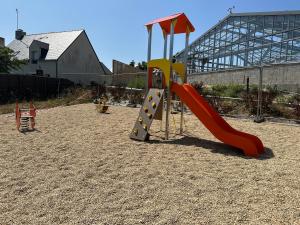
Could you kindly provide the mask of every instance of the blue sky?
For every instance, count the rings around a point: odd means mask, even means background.
[[[288,10],[300,10],[300,0],[203,0],[104,0],[88,0],[82,1],[76,0],[1,0],[0,29],[0,36],[5,37],[7,45],[14,37],[14,32],[16,28],[16,14],[15,9],[19,8],[19,27],[29,33],[36,33],[71,30],[83,28],[85,29],[94,48],[100,60],[110,68],[112,59],[116,59],[128,63],[133,59],[137,62],[142,60],[146,61],[147,47],[147,34],[144,24],[150,20],[179,12],[184,12],[189,18],[197,30],[191,34],[190,41],[194,40],[228,14],[227,9],[235,5],[235,12],[277,11]],[[152,58],[158,58],[162,57],[163,46],[162,35],[158,27],[155,27],[153,32],[153,45]],[[181,50],[184,45],[184,35],[175,36],[174,53]]]

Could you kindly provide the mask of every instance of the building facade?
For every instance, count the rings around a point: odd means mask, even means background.
[[[104,64],[100,62],[91,44],[85,31],[83,30],[37,34],[27,35],[23,30],[16,30],[16,39],[11,42],[7,47],[11,48],[16,54],[16,58],[28,60],[28,63],[16,71],[12,71],[12,73],[19,74],[24,74],[37,75],[68,79],[76,83],[87,85],[93,82],[99,83],[102,75],[110,75],[111,73]]]
[[[4,47],[5,45],[5,39],[1,37],[0,38],[0,47]]]

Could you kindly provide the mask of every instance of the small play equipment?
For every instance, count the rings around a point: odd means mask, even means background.
[[[23,105],[21,109],[19,106],[18,101],[16,101],[16,107],[15,112],[17,129],[22,132],[30,130],[29,127],[31,127],[31,130],[34,130],[35,125],[36,109],[31,100],[29,108],[24,108]]]
[[[106,113],[108,109],[109,106],[106,104],[107,100],[107,99],[103,97],[98,100],[98,104],[96,106],[96,110],[100,113]]]
[[[264,152],[264,148],[260,139],[253,135],[236,130],[229,125],[209,104],[190,84],[187,84],[186,73],[186,68],[188,52],[189,34],[195,30],[193,26],[184,13],[179,13],[163,18],[157,19],[146,24],[148,35],[148,53],[147,57],[148,61],[147,84],[146,90],[147,94],[143,105],[140,111],[138,118],[129,137],[136,140],[145,141],[149,139],[149,130],[153,119],[162,119],[163,108],[163,96],[165,91],[167,95],[166,108],[165,140],[169,139],[169,119],[172,94],[176,94],[181,99],[181,113],[180,134],[183,134],[183,116],[184,110],[183,102],[188,107],[205,126],[215,137],[226,144],[230,145],[243,150],[244,154],[248,156],[257,157]],[[164,42],[164,47],[163,58],[151,60],[151,50],[152,26],[158,22],[163,32]],[[179,34],[186,33],[184,63],[177,63],[173,62],[173,52],[174,34]],[[155,69],[159,69],[162,73],[162,89],[152,88],[153,81],[152,76]],[[167,59],[167,48],[168,36],[170,36],[169,55],[169,59]]]

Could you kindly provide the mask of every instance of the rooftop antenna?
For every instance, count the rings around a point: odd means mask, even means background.
[[[235,6],[233,6],[229,8],[228,9],[227,11],[230,13],[228,14],[232,14],[234,9],[235,9]]]
[[[18,25],[19,21],[19,13],[18,9],[16,9],[17,23],[17,29],[20,27],[18,26],[19,24]]]

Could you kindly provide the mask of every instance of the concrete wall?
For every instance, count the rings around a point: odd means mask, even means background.
[[[129,65],[116,60],[113,60],[112,63],[113,74],[117,74],[130,73],[134,73],[143,72],[140,69],[133,67]]]
[[[131,82],[133,82],[138,79],[143,79],[146,83],[146,72],[142,72],[138,73],[130,73],[116,74],[112,75],[112,85],[114,85],[129,86],[127,85]]]
[[[268,66],[263,66],[263,85],[277,86],[280,89],[284,90],[300,92],[300,63],[288,63],[284,64],[276,64]],[[198,82],[202,81],[206,84],[245,84],[248,76],[250,84],[258,84],[259,78],[259,68],[252,67],[254,68],[245,68],[222,71],[205,73],[195,74],[188,75],[188,82],[192,83],[196,81]],[[126,86],[132,81],[139,78],[146,80],[146,72],[139,73],[126,73],[114,75],[112,77],[112,85],[121,85]]]
[[[276,85],[280,89],[292,91],[300,91],[300,63],[287,63],[285,64],[276,64],[263,67],[263,85],[269,85],[273,86]],[[188,75],[188,82],[198,82],[202,81],[206,84],[245,84],[248,76],[249,78],[250,84],[258,84],[259,72],[259,68],[251,68],[245,68],[229,70],[204,73],[196,74],[192,74]]]

